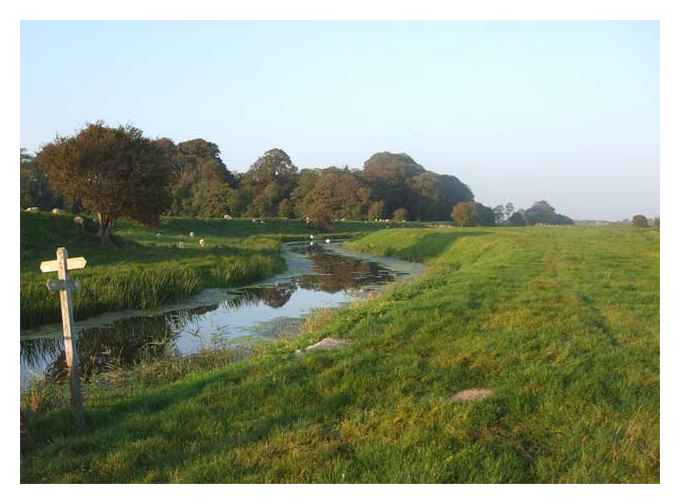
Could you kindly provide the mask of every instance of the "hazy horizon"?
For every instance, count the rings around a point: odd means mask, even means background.
[[[640,213],[651,216],[659,214],[659,39],[658,22],[206,22],[27,22],[21,23],[21,146],[33,151],[59,134],[66,135],[99,118],[111,125],[130,122],[152,137],[168,137],[177,142],[201,137],[218,145],[229,170],[242,172],[270,147],[282,147],[300,169],[333,165],[359,168],[376,151],[406,152],[428,170],[455,175],[470,186],[478,201],[491,206],[512,201],[518,209],[545,198],[560,212],[576,219],[622,219]]]

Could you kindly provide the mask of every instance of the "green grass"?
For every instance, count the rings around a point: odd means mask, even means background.
[[[59,296],[49,293],[45,285],[47,278],[56,274],[40,274],[39,267],[41,261],[54,259],[57,246],[66,246],[71,257],[85,256],[88,261],[86,269],[73,272],[73,277],[81,281],[81,289],[73,294],[76,320],[100,313],[128,308],[143,309],[154,308],[196,293],[207,287],[232,287],[267,278],[283,270],[285,265],[279,254],[280,242],[305,239],[313,232],[298,220],[267,219],[266,224],[253,223],[248,219],[214,219],[164,218],[159,229],[151,230],[122,220],[115,229],[117,248],[103,247],[94,233],[94,225],[82,232],[72,221],[73,215],[56,216],[46,213],[32,214],[21,212],[21,326],[25,329],[44,323],[60,321]],[[360,222],[337,222],[337,236],[347,236],[384,227]],[[198,242],[200,238],[206,238],[206,248],[201,248]],[[180,240],[184,242],[185,249],[175,247]]]
[[[360,250],[421,260],[427,263],[427,272],[416,280],[392,287],[379,296],[310,322],[301,336],[258,349],[254,357],[206,370],[199,367],[165,382],[143,380],[123,388],[93,385],[86,389],[87,433],[71,433],[69,410],[61,406],[28,419],[33,441],[22,462],[21,481],[109,482],[659,482],[659,232],[651,229],[566,227],[562,228],[388,230],[365,236],[352,245]],[[327,336],[349,339],[352,345],[336,352],[295,356],[293,350]],[[456,403],[451,398],[457,392],[474,386],[494,389],[495,396],[478,402]]]

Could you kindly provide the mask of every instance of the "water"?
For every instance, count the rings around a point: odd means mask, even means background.
[[[313,309],[337,307],[377,289],[394,280],[421,271],[420,265],[389,258],[380,258],[344,251],[338,243],[314,245],[294,243],[284,245],[282,252],[288,266],[287,271],[263,283],[237,289],[208,289],[184,303],[152,311],[131,310],[107,314],[76,323],[79,331],[78,351],[82,374],[85,380],[95,373],[118,367],[131,367],[138,363],[192,354],[201,351],[222,349],[280,336],[284,332],[294,330]],[[33,378],[45,376],[52,380],[61,381],[67,376],[60,323],[21,332],[21,385],[24,389]]]

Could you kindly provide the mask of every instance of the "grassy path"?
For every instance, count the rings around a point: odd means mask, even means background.
[[[22,481],[404,482],[653,482],[659,480],[659,232],[618,228],[533,228],[529,229],[393,230],[372,233],[352,244],[358,250],[426,261],[429,271],[418,280],[391,289],[379,297],[336,312],[328,318],[314,323],[296,341],[283,341],[263,349],[253,358],[208,371],[197,370],[168,381],[147,376],[125,389],[96,386],[87,389],[88,432],[77,436],[70,432],[68,410],[58,409],[29,419],[34,442],[22,465]],[[295,357],[293,350],[327,336],[348,339],[352,345],[342,350]],[[491,388],[495,395],[479,402],[458,403],[451,399],[456,392],[473,387]]]

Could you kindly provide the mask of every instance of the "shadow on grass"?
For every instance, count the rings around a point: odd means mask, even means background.
[[[386,255],[397,255],[405,259],[422,261],[436,257],[448,250],[456,240],[464,237],[485,235],[489,232],[474,231],[462,233],[461,232],[431,233],[425,235],[420,238],[412,245],[406,248],[399,250],[394,254],[387,251]]]

